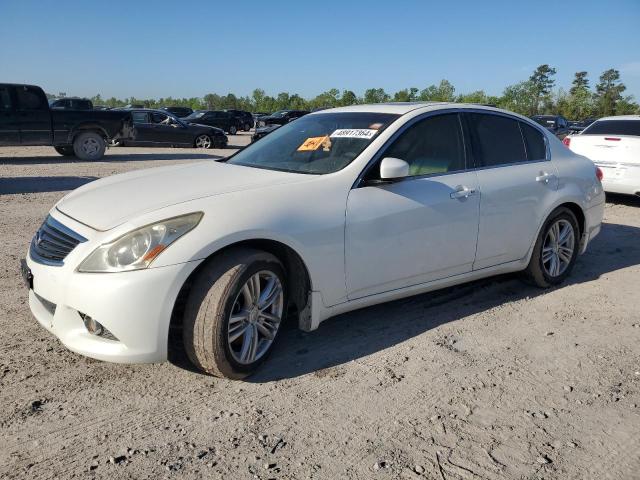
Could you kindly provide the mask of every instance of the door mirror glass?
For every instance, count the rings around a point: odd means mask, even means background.
[[[383,180],[390,180],[402,178],[407,177],[409,173],[409,164],[405,161],[397,158],[389,157],[385,157],[380,164],[380,178]]]

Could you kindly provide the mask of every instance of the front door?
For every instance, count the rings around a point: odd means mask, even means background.
[[[13,102],[11,92],[11,87],[0,85],[0,146],[5,145],[5,146],[18,145],[20,141],[19,129],[17,124],[15,111],[13,107]]]
[[[458,114],[441,114],[420,119],[407,128],[380,157],[394,157],[407,161],[410,166],[409,177],[393,183],[376,185],[375,180],[380,165],[374,165],[366,175],[363,186],[351,190],[347,202],[345,240],[346,281],[349,300],[470,272],[475,258],[478,225],[479,197],[476,172],[468,169],[460,118]]]
[[[51,144],[51,115],[46,98],[40,89],[28,86],[16,86],[15,92],[17,115],[17,121],[22,145],[46,145]]]

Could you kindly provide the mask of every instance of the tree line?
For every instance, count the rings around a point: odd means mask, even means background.
[[[255,89],[250,96],[237,96],[231,92],[225,95],[210,93],[203,97],[143,99],[132,97],[123,99],[111,98],[102,98],[99,94],[91,98],[94,104],[118,107],[135,104],[151,108],[166,106],[186,106],[195,110],[202,109],[210,110],[235,109],[257,112],[271,112],[283,109],[294,109],[309,110],[365,103],[424,101],[436,101],[483,104],[492,105],[528,116],[539,114],[559,114],[571,120],[581,120],[592,117],[640,113],[640,107],[633,96],[624,94],[626,86],[622,83],[619,70],[609,69],[601,74],[593,89],[586,71],[576,72],[570,89],[555,88],[556,69],[545,64],[537,67],[528,79],[506,87],[501,96],[492,96],[481,90],[458,94],[453,84],[444,78],[437,84],[421,89],[414,87],[406,88],[391,94],[380,88],[368,88],[361,97],[351,90],[330,89],[308,100],[296,93],[281,92],[275,96],[267,95],[263,89]],[[66,94],[61,93],[49,97],[58,98]]]

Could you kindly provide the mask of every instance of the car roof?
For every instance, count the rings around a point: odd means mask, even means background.
[[[466,109],[483,110],[494,112],[502,112],[524,119],[529,120],[525,117],[516,113],[490,106],[478,104],[447,102],[389,102],[391,103],[371,104],[363,104],[327,109],[310,113],[310,115],[320,115],[330,113],[344,112],[361,113],[388,113],[401,115],[418,110],[426,112],[430,111],[445,110],[462,110]]]
[[[633,120],[640,121],[640,115],[635,114],[637,115],[624,115],[605,117],[597,119],[596,121],[601,121],[605,120],[609,121],[626,120]]]

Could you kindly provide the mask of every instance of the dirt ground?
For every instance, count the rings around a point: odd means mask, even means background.
[[[68,191],[96,178],[125,171],[228,155],[232,150],[112,148],[102,162],[86,163],[60,157],[50,148],[0,148],[0,478],[100,478],[341,479],[640,479],[640,200],[609,197],[603,230],[577,264],[569,282],[546,292],[524,284],[515,276],[501,277],[357,311],[329,320],[312,334],[286,328],[269,361],[257,375],[239,383],[197,374],[183,360],[153,365],[120,365],[98,362],[69,352],[31,317],[18,267],[31,238],[51,206]],[[232,137],[231,145],[247,144],[247,135]]]

